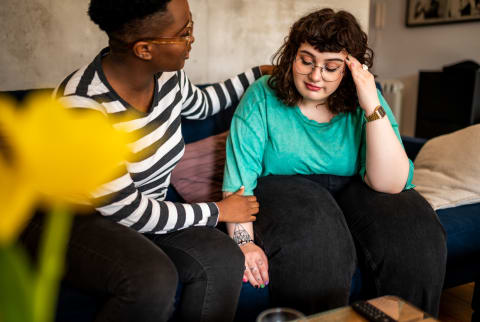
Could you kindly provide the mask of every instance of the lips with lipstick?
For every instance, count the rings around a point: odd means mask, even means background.
[[[319,91],[323,88],[321,87],[319,87],[309,83],[305,82],[305,86],[311,91]]]

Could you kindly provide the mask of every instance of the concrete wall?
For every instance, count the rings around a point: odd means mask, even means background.
[[[0,90],[8,90],[53,87],[69,73],[86,63],[105,45],[107,38],[89,19],[86,13],[88,6],[88,0],[2,0],[0,7],[0,41],[1,45],[0,54]]]
[[[291,26],[296,20],[304,14],[323,7],[331,7],[337,9],[346,9],[355,15],[360,21],[364,29],[368,31],[369,7],[370,0],[221,0],[191,0],[190,5],[195,21],[195,31],[196,41],[189,60],[186,65],[186,69],[193,80],[197,82],[209,82],[223,79],[257,64],[266,64],[270,62],[272,56],[281,45]]]
[[[473,22],[457,24],[438,25],[410,28],[405,27],[406,0],[372,0],[369,38],[376,55],[374,71],[381,78],[396,78],[402,80],[405,85],[402,110],[401,133],[413,136],[415,127],[418,87],[418,74],[420,70],[441,70],[443,66],[469,59],[480,63],[480,22]],[[377,2],[386,4],[386,14],[385,25],[383,29],[374,29],[375,14],[374,9]]]
[[[190,78],[197,83],[218,81],[245,70],[251,66],[268,63],[272,55],[281,44],[288,31],[289,26],[304,13],[326,6],[347,9],[358,17],[364,29],[368,28],[369,6],[370,0],[191,0],[190,3],[195,21],[195,31],[196,41],[186,67]],[[89,19],[86,13],[88,6],[88,0],[3,0],[0,9],[0,68],[0,90],[8,90],[53,87],[67,74],[90,61],[106,43],[106,37]]]

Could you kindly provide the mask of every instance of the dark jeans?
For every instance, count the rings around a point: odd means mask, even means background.
[[[348,303],[351,280],[357,264],[361,267],[362,275],[374,282],[365,297],[373,297],[385,295],[397,295],[432,314],[437,315],[445,271],[446,259],[446,242],[445,233],[433,209],[415,190],[404,191],[398,194],[387,194],[374,191],[356,177],[341,177],[328,175],[292,176],[271,176],[260,178],[255,193],[260,204],[260,212],[254,225],[256,242],[264,249],[269,260],[270,288],[274,305],[292,307],[309,314],[345,305]]]
[[[65,281],[74,287],[103,296],[107,296],[107,300],[94,321],[167,321],[173,312],[178,282],[183,283],[177,318],[181,321],[229,321],[233,319],[241,287],[244,264],[244,256],[231,238],[214,228],[195,227],[163,235],[142,235],[135,231],[96,214],[88,216],[80,216],[75,218],[67,253]],[[42,229],[42,217],[37,215],[22,236],[22,240],[35,257],[38,237]]]

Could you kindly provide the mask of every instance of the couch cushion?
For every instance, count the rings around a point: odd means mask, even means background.
[[[480,143],[480,123],[446,135],[440,136],[427,141],[418,154],[414,162],[415,168],[413,182],[416,186],[416,190],[431,204],[434,209],[439,209],[452,207],[480,202]]]
[[[437,211],[439,219],[446,231],[448,255],[447,256],[447,267],[444,288],[456,286],[480,279],[480,217],[480,203],[476,203],[453,208],[441,209]]]
[[[171,182],[175,189],[184,200],[189,203],[211,201],[218,201],[222,199],[222,194],[221,189],[222,185],[225,160],[225,147],[226,139],[229,131],[213,136],[186,145],[184,155],[172,173]]]

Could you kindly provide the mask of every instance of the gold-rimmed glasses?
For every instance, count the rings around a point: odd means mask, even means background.
[[[321,75],[324,81],[328,82],[332,82],[336,81],[340,78],[344,71],[345,63],[343,62],[339,64],[338,62],[329,62],[323,65],[315,65],[314,62],[299,55],[298,55],[295,60],[294,64],[296,72],[303,75],[308,75],[312,73],[316,68],[320,68]]]
[[[131,47],[136,43],[142,41],[150,42],[150,43],[162,45],[168,45],[173,44],[186,43],[186,46],[188,46],[192,43],[194,39],[193,34],[193,28],[194,24],[193,20],[190,20],[187,25],[184,29],[184,33],[186,33],[186,36],[176,37],[164,37],[144,38],[138,39],[128,45]]]

